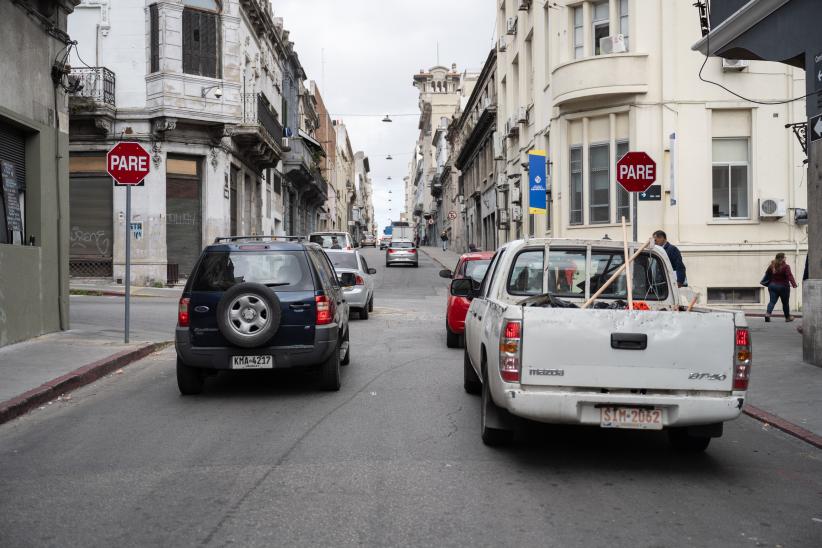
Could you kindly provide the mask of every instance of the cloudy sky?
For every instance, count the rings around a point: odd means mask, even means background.
[[[383,227],[390,218],[397,220],[404,204],[403,177],[407,175],[410,157],[417,135],[418,109],[416,89],[412,85],[412,75],[437,64],[437,42],[440,64],[446,66],[456,63],[459,70],[480,70],[494,42],[495,0],[271,0],[276,17],[283,17],[309,79],[317,82],[329,111],[346,124],[355,151],[361,149],[369,155],[374,185],[374,206],[378,226]],[[386,113],[416,115],[395,117],[391,125],[380,121]],[[384,159],[390,152],[394,161]]]

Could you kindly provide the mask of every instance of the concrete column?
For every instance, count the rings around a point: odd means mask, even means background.
[[[809,157],[807,198],[809,215],[808,232],[808,245],[809,279],[803,283],[803,358],[806,362],[822,367],[822,139],[808,144]],[[802,269],[797,265],[797,277],[801,277]]]

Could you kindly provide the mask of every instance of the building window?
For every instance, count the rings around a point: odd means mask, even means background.
[[[610,168],[609,164],[610,150],[609,143],[590,145],[589,150],[590,219],[589,223],[610,223]]]
[[[629,45],[629,0],[619,0],[619,33],[623,35],[626,52],[630,50]]]
[[[584,55],[584,42],[583,19],[583,6],[578,6],[573,8],[574,42],[574,59],[581,59]]]
[[[0,244],[22,244],[25,227],[25,209],[26,167],[25,156],[26,152],[25,135],[15,127],[0,121]]]
[[[628,223],[631,221],[631,195],[617,182],[617,221],[620,222],[623,215]],[[616,153],[614,161],[614,166],[629,150],[629,143],[626,141],[620,141],[616,143]]]
[[[201,11],[197,9],[184,8],[183,13],[183,73],[192,74],[214,78],[220,78],[219,53],[220,46],[219,35],[219,15],[216,13]]]
[[[713,218],[739,219],[749,219],[749,143],[747,138],[740,138],[726,139],[713,139],[713,154],[712,183],[713,191],[712,214]]]
[[[594,41],[593,46],[594,55],[601,55],[600,40],[609,36],[610,32],[609,26],[610,22],[609,11],[609,3],[607,0],[592,5],[592,15],[593,37]]]
[[[159,36],[160,32],[159,25],[159,10],[157,4],[153,4],[149,6],[150,22],[150,72],[154,73],[159,71]]]
[[[759,288],[707,288],[708,303],[735,304],[759,304],[761,292]]]
[[[583,225],[583,174],[582,147],[576,146],[571,148],[569,156],[570,160],[570,224],[575,225]]]

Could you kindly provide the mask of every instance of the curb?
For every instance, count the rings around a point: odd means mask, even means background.
[[[822,437],[799,426],[758,408],[747,404],[743,409],[743,413],[765,424],[768,424],[817,448],[822,450]]]
[[[0,403],[0,425],[24,414],[41,405],[55,399],[61,395],[91,383],[110,373],[171,345],[170,341],[156,343],[148,343],[134,349],[125,350],[113,355],[91,363],[41,385],[14,398]]]
[[[419,248],[422,252],[426,254],[430,259],[437,263],[444,269],[449,269],[450,271],[450,268],[437,258],[430,254],[422,248]]]

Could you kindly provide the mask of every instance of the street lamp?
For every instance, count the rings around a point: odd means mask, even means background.
[[[392,156],[390,154],[384,159],[389,160],[393,160]]]
[[[392,120],[391,120],[389,115],[387,113],[385,117],[382,121],[382,122],[387,123],[391,123],[394,121]]]
[[[217,85],[213,85],[215,86],[203,87],[201,89],[201,98],[205,98],[210,91],[215,89],[214,96],[218,99],[222,98],[223,93],[221,87]]]

